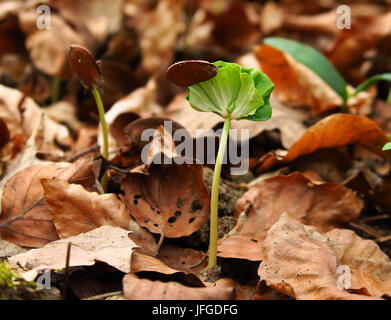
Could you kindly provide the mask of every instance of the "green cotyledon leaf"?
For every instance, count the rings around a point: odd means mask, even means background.
[[[222,61],[217,61],[212,64],[218,67],[216,76],[208,80],[194,84],[189,87],[189,93],[186,98],[188,99],[191,106],[198,111],[213,112],[225,118],[229,116],[233,119],[245,119],[255,121],[264,121],[270,118],[272,110],[269,101],[270,95],[274,87],[274,85],[269,78],[258,70],[253,68],[245,68],[233,63],[229,63]]]

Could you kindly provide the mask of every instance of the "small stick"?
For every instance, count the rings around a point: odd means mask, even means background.
[[[72,156],[65,161],[69,162],[73,162],[78,159],[82,157],[87,154],[94,152],[100,149],[99,144],[98,146],[97,144],[93,146],[76,154]]]
[[[379,215],[371,217],[364,218],[360,219],[360,222],[367,222],[379,220],[384,219],[389,219],[390,217],[390,215],[386,214],[381,214],[383,215]]]
[[[67,294],[68,285],[69,279],[69,267],[70,257],[72,242],[68,242],[66,254],[66,258],[65,273],[64,283],[63,292],[63,300],[66,300]]]
[[[349,224],[350,226],[366,233],[371,236],[375,237],[377,240],[380,237],[379,234],[367,227],[361,226],[353,222]]]
[[[377,238],[375,241],[378,242],[386,242],[390,240],[391,240],[391,233],[390,235]]]

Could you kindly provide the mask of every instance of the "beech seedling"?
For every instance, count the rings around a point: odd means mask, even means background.
[[[91,91],[96,103],[102,130],[103,144],[102,156],[106,159],[108,158],[108,134],[107,125],[105,119],[105,113],[103,103],[99,91],[103,85],[103,79],[99,67],[92,54],[85,48],[79,45],[71,45],[68,56],[68,61],[70,68],[77,76],[84,88]],[[105,172],[101,180],[102,187],[106,192],[107,184],[107,173]]]
[[[258,70],[253,68],[245,68],[237,64],[220,61],[210,63],[203,61],[191,60],[177,63],[168,68],[166,74],[168,79],[180,86],[184,87],[188,85],[189,92],[186,98],[192,108],[202,112],[213,112],[225,119],[214,170],[211,197],[210,232],[209,255],[208,267],[211,269],[216,266],[217,258],[218,223],[218,194],[222,164],[227,144],[231,120],[241,120],[264,121],[269,119],[273,113],[269,100],[274,85],[269,78]]]

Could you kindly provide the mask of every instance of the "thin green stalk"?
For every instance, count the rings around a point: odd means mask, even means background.
[[[391,87],[390,87],[388,95],[386,102],[390,104],[391,104]]]
[[[51,89],[51,104],[58,102],[59,98],[61,82],[61,78],[57,75],[53,78]]]
[[[108,159],[108,131],[106,122],[105,117],[105,113],[103,104],[98,90],[94,87],[91,91],[95,99],[97,105],[101,126],[102,130],[103,142],[103,149],[102,156],[106,159]],[[106,170],[102,177],[101,182],[103,188],[106,193],[107,185],[107,173]]]
[[[218,229],[218,195],[220,179],[222,165],[226,149],[231,119],[229,115],[225,120],[220,142],[214,170],[212,186],[211,199],[210,229],[209,259],[208,264],[208,268],[211,269],[216,265],[217,261],[217,251]]]

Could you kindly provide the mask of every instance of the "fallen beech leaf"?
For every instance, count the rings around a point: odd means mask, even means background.
[[[92,165],[91,158],[81,158],[73,164],[67,163],[56,163],[33,165],[25,169],[14,174],[5,184],[3,188],[1,205],[2,211],[0,218],[0,237],[19,245],[30,247],[41,247],[51,241],[58,239],[58,237],[49,208],[44,199],[43,189],[40,180],[58,178],[76,182],[80,181],[86,185],[91,184],[90,176],[84,175],[90,172],[87,167]]]
[[[165,244],[160,249],[157,258],[172,268],[186,272],[191,272],[196,274],[207,266],[206,254],[202,251],[196,250],[189,248],[185,248],[177,247]]]
[[[342,229],[334,229],[324,234],[327,238],[343,247],[343,254],[338,256],[339,260],[339,265],[346,265],[350,267],[351,271],[351,289],[358,291],[363,289],[372,296],[380,297],[391,294],[391,262],[389,258],[379,247],[373,240],[365,240],[356,235],[353,231]]]
[[[118,227],[108,226],[101,227],[82,234],[53,242],[40,249],[32,249],[25,253],[19,254],[8,259],[9,263],[14,266],[18,265],[28,269],[36,270],[45,267],[53,270],[57,269],[61,269],[65,267],[66,248],[70,241],[72,244],[69,267],[94,265],[96,261],[101,261],[121,271],[126,273],[130,272],[131,253],[138,246],[128,237],[129,231],[123,229]]]
[[[127,274],[123,280],[123,290],[125,298],[131,300],[229,300],[234,298],[234,290],[231,288],[192,288],[173,282],[152,281],[147,279],[140,279],[132,274]]]
[[[179,282],[184,285],[195,287],[204,287],[203,282],[192,272],[187,272],[179,269],[175,269],[170,267],[160,260],[156,258],[146,255],[140,254],[137,249],[132,255],[131,273],[135,274],[142,272],[145,276],[145,272],[154,274],[154,278],[160,278],[156,273],[167,276],[161,280],[170,280]]]
[[[63,125],[56,122],[47,115],[44,109],[40,108],[30,97],[24,98],[24,94],[20,91],[0,84],[0,96],[2,97],[0,103],[0,116],[7,125],[8,129],[10,132],[10,139],[13,140],[16,135],[23,134],[28,138],[38,126],[42,132],[40,139],[37,139],[36,144],[39,152],[52,154],[58,156],[63,156],[64,152],[59,148],[58,143],[65,146],[70,145],[72,141],[68,129]]]
[[[209,194],[203,180],[203,169],[201,164],[179,164],[173,163],[169,165],[151,164],[146,170],[145,174],[139,173],[131,173],[121,181],[121,187],[125,193],[124,199],[126,203],[130,213],[140,225],[155,233],[163,234],[167,237],[172,238],[187,236],[198,230],[205,222],[208,217],[210,203]]]
[[[305,224],[314,226],[323,233],[334,227],[346,224],[357,219],[363,206],[362,201],[350,189],[335,183],[314,183],[300,173],[294,173],[287,176],[278,176],[266,179],[251,187],[235,205],[235,216],[237,220],[237,224],[224,238],[220,239],[218,246],[218,255],[222,257],[241,258],[255,261],[262,260],[262,244],[268,231],[278,220],[283,212],[288,212],[295,219]]]
[[[105,194],[101,195],[95,192],[89,192],[79,184],[70,184],[64,180],[53,180],[45,179],[41,181],[43,187],[45,200],[49,207],[54,225],[60,238],[65,238],[87,232],[98,227],[106,225],[117,226],[133,232],[128,236],[140,247],[139,251],[146,254],[153,254],[156,248],[156,244],[152,235],[145,230],[141,228],[131,219],[124,203],[117,198],[115,194]]]
[[[390,275],[391,263],[387,256],[382,252],[376,244],[369,240],[362,240],[350,230],[333,230],[323,236],[311,228],[293,220],[288,214],[284,213],[278,222],[274,224],[268,233],[263,245],[263,253],[264,259],[261,264],[258,271],[261,281],[265,280],[268,286],[295,299],[302,300],[354,300],[377,299],[379,292],[389,293],[391,289]],[[340,276],[337,272],[337,268],[342,265],[350,267],[353,290],[374,286],[377,297],[349,293],[336,285]]]
[[[114,194],[105,194],[101,195],[95,192],[89,192],[80,185],[74,184],[70,184],[66,181],[62,180],[42,179],[41,182],[43,187],[45,200],[49,206],[49,209],[58,234],[61,238],[65,238],[89,231],[99,226],[108,225],[117,226],[126,229],[129,224],[130,218],[125,206]]]
[[[199,230],[208,218],[210,205],[210,197],[204,182],[202,165],[193,159],[188,159],[178,156],[174,150],[175,146],[171,135],[161,125],[155,132],[153,139],[150,143],[147,163],[134,168],[121,182],[121,187],[125,194],[124,200],[131,214],[141,226],[145,227],[151,232],[161,234],[161,242],[164,237],[173,238],[187,236]],[[184,163],[189,160],[193,163]],[[178,164],[180,160],[183,164]]]
[[[333,114],[321,120],[311,127],[293,144],[284,156],[278,156],[274,154],[265,155],[261,161],[260,165],[257,170],[258,173],[269,169],[276,164],[283,164],[291,162],[295,160],[300,156],[310,154],[320,149],[333,148],[355,143],[359,144],[388,160],[391,160],[391,152],[382,150],[383,145],[388,142],[388,138],[375,122],[363,116],[347,114]]]
[[[333,109],[343,104],[342,98],[313,71],[303,64],[300,63],[291,56],[269,45],[264,45],[255,47],[254,52],[260,64],[262,69],[270,78],[272,82],[276,84],[276,90],[273,92],[282,103],[298,106],[305,105],[310,106],[314,114],[320,114],[328,110]],[[348,100],[348,107],[357,108],[369,104],[372,100],[368,92],[362,92],[354,98]]]
[[[232,299],[235,300],[253,300],[255,289],[257,288],[248,286],[241,285],[232,279],[230,278],[222,278],[213,283],[207,282],[204,283],[209,287],[222,288],[230,288],[234,289],[235,295],[236,296]]]

